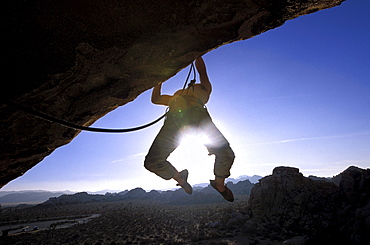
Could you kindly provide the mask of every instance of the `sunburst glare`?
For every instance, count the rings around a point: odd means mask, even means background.
[[[211,141],[205,134],[199,133],[190,132],[183,135],[179,147],[172,153],[168,159],[180,172],[183,169],[188,169],[190,173],[189,176],[189,183],[192,184],[199,183],[208,182],[208,180],[213,178],[213,169],[214,157],[208,155],[208,149],[203,145],[211,143]]]

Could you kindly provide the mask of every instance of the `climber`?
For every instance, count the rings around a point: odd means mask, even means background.
[[[177,185],[182,187],[187,194],[192,194],[192,188],[187,181],[188,175],[188,170],[183,170],[179,173],[176,169],[167,159],[172,152],[178,147],[180,143],[181,135],[191,130],[196,130],[207,135],[211,142],[204,144],[208,150],[210,155],[214,154],[215,158],[214,171],[215,179],[210,181],[211,186],[216,190],[228,201],[233,202],[234,198],[233,194],[229,188],[225,185],[225,178],[229,177],[231,167],[235,158],[234,153],[230,147],[229,143],[226,139],[214,124],[205,106],[209,99],[212,89],[206,70],[205,64],[202,58],[200,57],[194,62],[200,78],[200,84],[194,84],[195,80],[189,84],[188,88],[179,90],[173,95],[161,95],[161,83],[157,85],[153,88],[151,99],[152,103],[169,107],[165,122],[155,139],[146,156],[144,164],[145,168],[166,180],[173,179],[177,181]]]

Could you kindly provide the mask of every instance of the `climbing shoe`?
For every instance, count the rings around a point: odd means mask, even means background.
[[[234,201],[234,197],[232,192],[225,184],[225,191],[220,192],[217,188],[216,183],[216,181],[214,180],[210,180],[210,185],[218,192],[222,195],[224,199],[230,202],[233,202]]]
[[[188,170],[186,169],[179,172],[179,173],[182,179],[186,179],[185,180],[184,184],[180,185],[181,184],[176,184],[177,186],[181,186],[185,191],[186,193],[191,194],[192,194],[192,189],[191,185],[187,182],[188,174]]]

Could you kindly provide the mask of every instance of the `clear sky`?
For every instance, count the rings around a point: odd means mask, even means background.
[[[282,26],[248,40],[226,45],[210,52],[203,56],[214,89],[207,107],[215,123],[231,144],[236,156],[230,177],[236,178],[241,175],[269,175],[276,166],[297,166],[305,176],[312,175],[330,177],[339,173],[352,165],[367,169],[370,165],[370,0],[347,0],[340,6],[288,21]],[[143,166],[143,160],[154,138],[163,122],[142,131],[123,134],[110,134],[82,132],[69,144],[60,148],[22,176],[0,190],[64,190],[79,191],[122,190],[141,187],[147,190],[175,188],[175,180],[166,181],[147,171]],[[94,127],[122,128],[142,125],[157,118],[164,113],[166,107],[150,104],[151,90],[139,95],[136,100],[110,113],[96,122]],[[180,170],[186,168],[190,171],[189,184],[206,183],[213,177],[213,157],[207,156],[207,151],[195,137],[188,137],[180,147],[168,159]],[[163,84],[163,92],[171,94],[182,87],[189,68],[188,67]]]

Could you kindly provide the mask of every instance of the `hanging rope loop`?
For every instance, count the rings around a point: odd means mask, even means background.
[[[34,116],[45,120],[51,122],[59,124],[63,126],[77,130],[89,131],[92,132],[113,133],[122,133],[135,131],[143,129],[153,125],[158,122],[166,116],[167,112],[163,115],[157,119],[147,124],[140,126],[131,128],[121,129],[111,129],[103,128],[87,127],[79,125],[60,119],[38,111],[20,104],[12,100],[8,99],[8,102],[12,105],[25,112]]]

